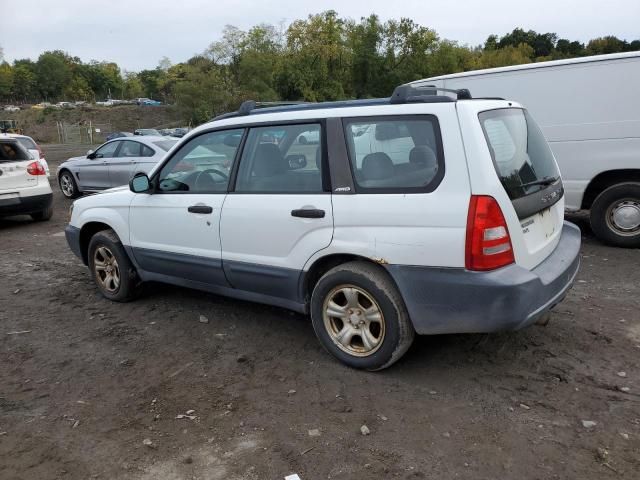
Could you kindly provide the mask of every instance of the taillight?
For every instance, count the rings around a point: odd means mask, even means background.
[[[44,153],[39,145],[36,144],[36,147],[39,153],[39,157],[40,159],[44,159],[45,157]]]
[[[34,161],[36,162],[31,162],[27,167],[27,172],[28,174],[36,176],[41,175],[46,175],[46,171],[44,167],[39,161]]]
[[[511,264],[515,261],[508,229],[504,216],[496,200],[490,196],[479,196],[473,195],[470,200],[468,215],[466,237],[466,254],[465,263],[468,270],[484,271],[496,269]]]

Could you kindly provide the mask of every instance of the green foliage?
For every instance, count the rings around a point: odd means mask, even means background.
[[[62,51],[46,51],[34,62],[27,59],[14,61],[12,65],[3,61],[0,47],[0,102],[79,100],[100,100],[111,97],[127,99],[147,97],[175,105],[184,120],[196,124],[235,108],[246,98],[262,101],[295,100],[315,101],[389,96],[397,85],[425,77],[470,70],[581,56],[640,50],[640,40],[627,41],[611,36],[593,39],[585,44],[556,35],[517,28],[503,35],[490,35],[482,46],[472,47],[439,37],[435,31],[408,18],[382,22],[375,14],[357,20],[341,18],[333,9],[293,21],[287,26],[260,24],[245,31],[231,25],[225,26],[220,37],[203,52],[182,63],[173,65],[167,57],[160,58],[157,68],[133,72],[122,72],[117,64],[110,62],[84,62]]]

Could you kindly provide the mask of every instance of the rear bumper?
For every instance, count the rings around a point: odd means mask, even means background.
[[[27,214],[39,212],[44,210],[51,206],[53,199],[52,193],[29,196],[18,196],[13,198],[3,199],[0,196],[0,216],[9,216]]]
[[[573,283],[579,269],[581,237],[579,227],[565,221],[559,243],[551,255],[531,271],[514,264],[491,272],[473,272],[462,269],[433,268],[414,266],[389,265],[387,269],[396,282],[404,299],[416,332],[422,334],[492,332],[504,330],[516,330],[532,324],[563,299]]]
[[[65,229],[65,236],[68,244],[72,252],[86,264],[86,260],[82,254],[81,246],[80,241],[80,229],[69,224]]]

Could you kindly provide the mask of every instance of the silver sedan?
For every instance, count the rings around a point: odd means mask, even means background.
[[[140,136],[135,138],[129,137],[119,138],[106,142],[94,151],[90,150],[85,156],[71,158],[62,163],[57,170],[57,176],[59,187],[66,198],[75,198],[86,192],[94,192],[127,184],[134,175],[141,172],[149,173],[165,154],[178,140],[157,136]]]

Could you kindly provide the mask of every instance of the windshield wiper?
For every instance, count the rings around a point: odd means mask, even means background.
[[[547,186],[556,183],[559,179],[559,177],[549,177],[547,176],[542,179],[522,184],[521,187],[538,186],[536,185]]]

